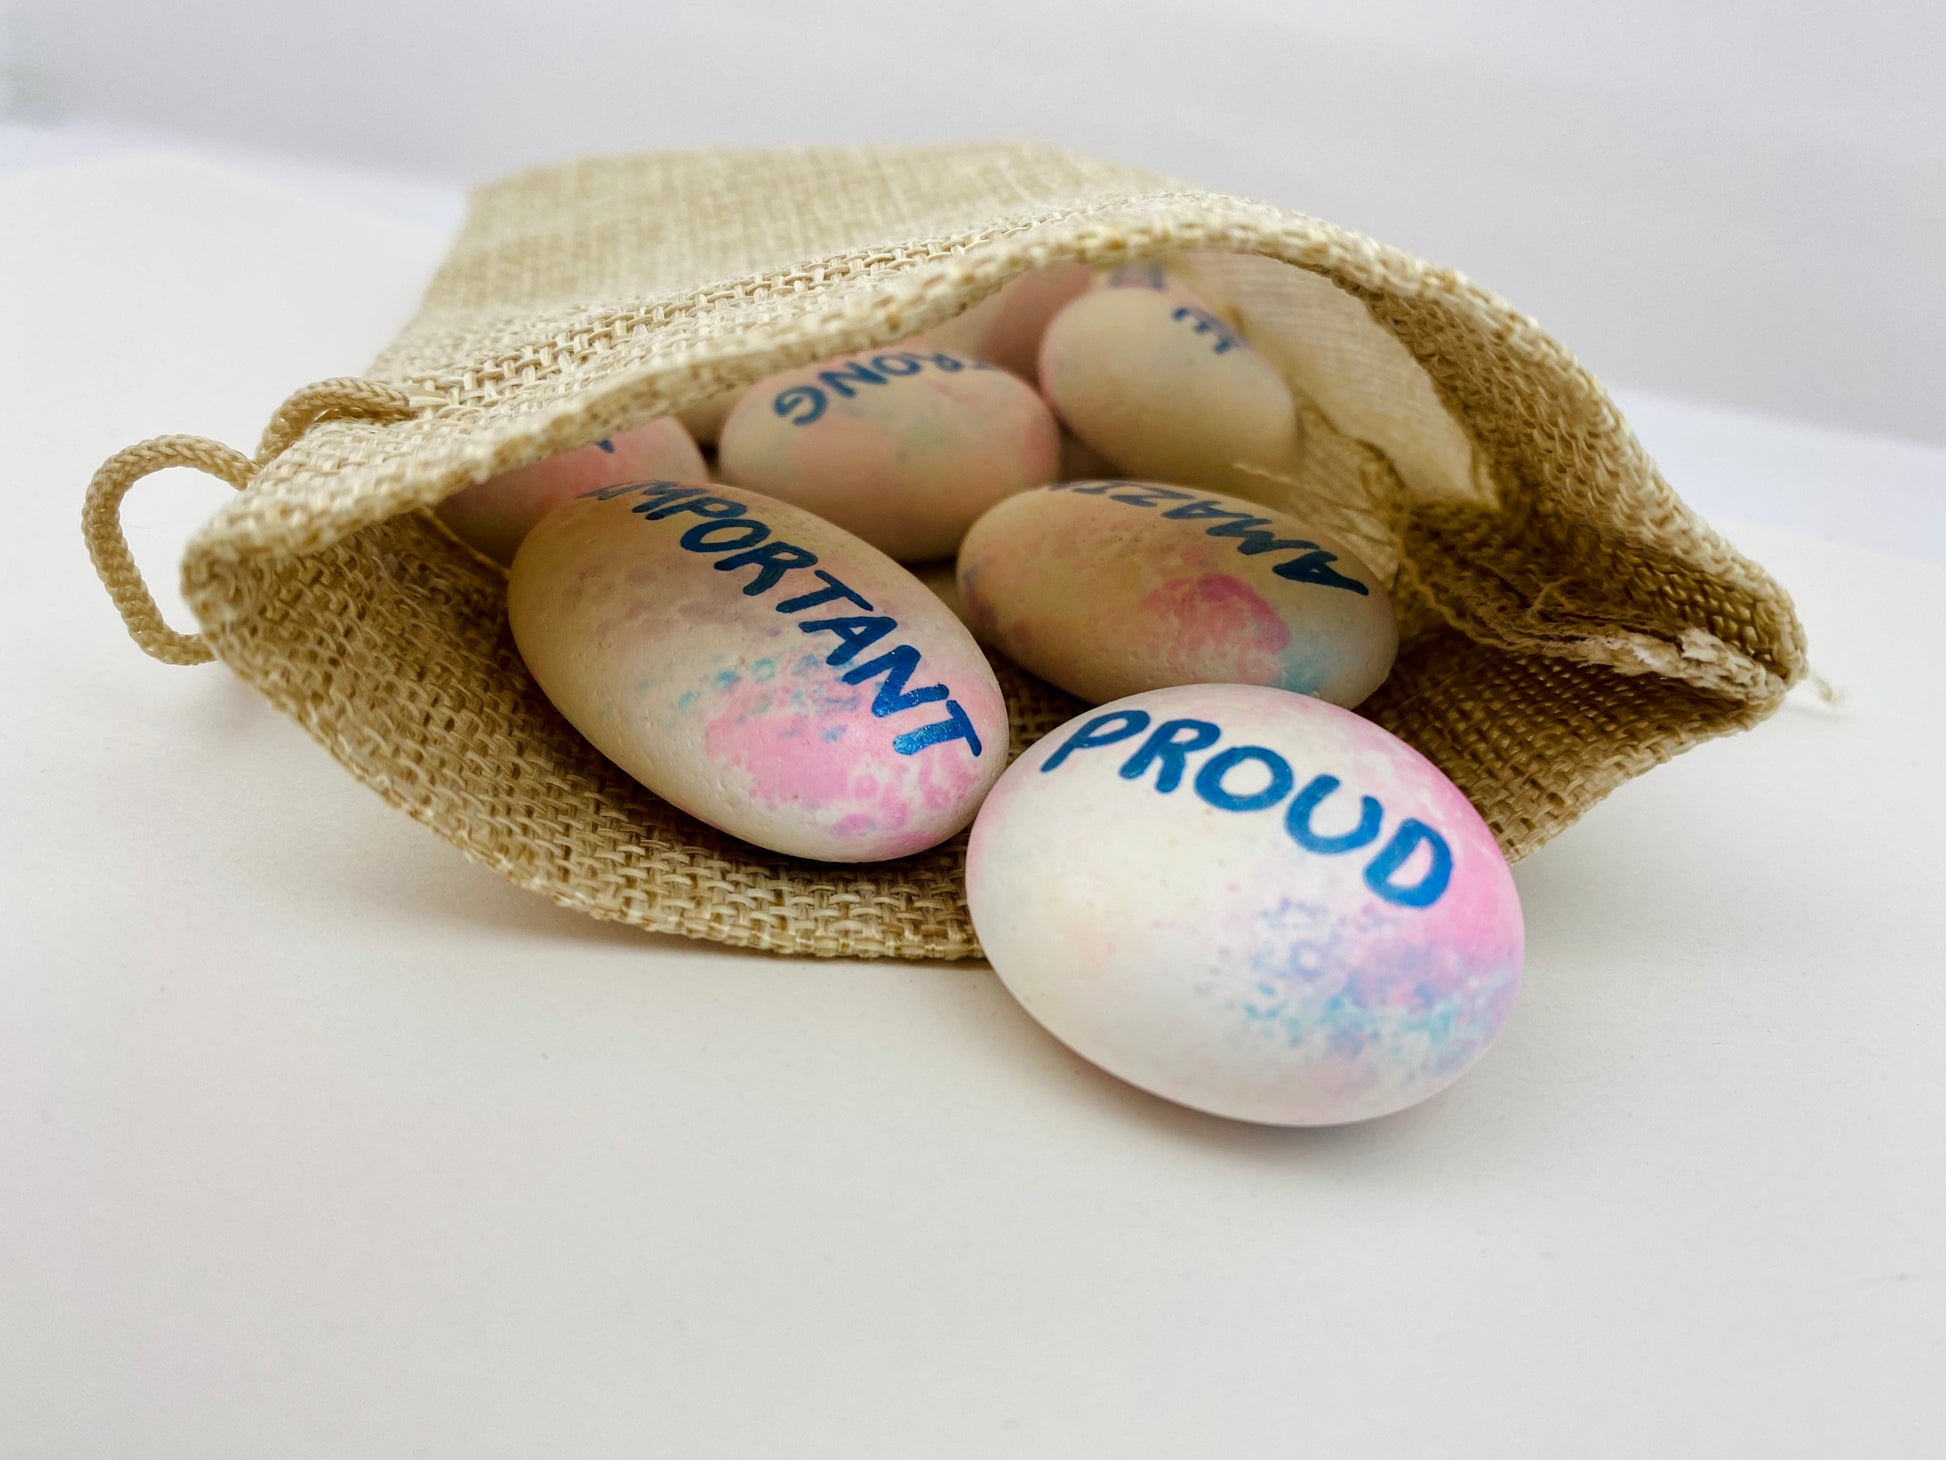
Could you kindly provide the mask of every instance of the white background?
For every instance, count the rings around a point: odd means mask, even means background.
[[[1157,85],[977,92],[980,75],[1105,66],[1075,42],[1087,14],[1045,5],[1006,37],[967,12],[950,49],[940,11],[777,11],[737,70],[647,59],[595,87],[555,34],[602,58],[730,22],[738,11],[472,12],[440,49],[414,9],[36,5],[13,28],[33,35],[35,106],[69,120],[0,137],[0,453],[12,495],[0,557],[0,1325],[0,1456],[35,1457],[1095,1457],[1931,1457],[1946,1429],[1946,867],[1937,625],[1946,618],[1946,449],[1820,425],[1709,406],[1817,377],[1877,409],[1898,403],[1869,370],[1925,366],[1924,313],[1868,312],[1876,277],[1828,271],[1782,164],[1736,192],[1727,158],[1817,156],[1824,180],[1879,208],[1858,247],[1917,249],[1937,117],[1918,85],[1921,16],[1893,37],[1867,11],[1768,32],[1752,8],[1712,61],[1683,12],[1633,12],[1592,37],[1543,9],[1306,11],[1228,6],[1212,22],[1136,6],[1093,28]],[[388,809],[223,670],[158,667],[130,646],[79,550],[79,489],[107,452],[149,434],[192,429],[246,445],[293,384],[360,369],[409,311],[459,209],[455,177],[577,146],[778,135],[817,115],[826,135],[889,135],[848,84],[842,54],[898,60],[877,91],[902,132],[1056,131],[1080,144],[1305,206],[1466,265],[1545,318],[1605,369],[1640,344],[1622,403],[1674,483],[1794,590],[1838,707],[1802,693],[1758,732],[1707,745],[1629,785],[1516,870],[1529,934],[1529,980],[1507,1032],[1475,1073],[1419,1110],[1349,1131],[1271,1132],[1196,1117],[1117,1085],[1042,1036],[983,968],[772,960],[591,923],[510,888]],[[179,623],[168,563],[225,489],[180,471],[143,484],[126,512],[134,548]],[[1546,77],[1559,114],[1610,119],[1620,154],[1667,165],[1574,179],[1575,138],[1521,120]],[[1879,348],[1838,358],[1777,336],[1764,277],[1856,291],[1812,315],[1827,340],[1875,338]],[[1677,215],[1718,219],[1722,240],[1676,337],[1662,318]],[[1266,149],[1238,119],[1270,99],[1307,143]],[[1518,141],[1521,161],[1459,177],[1429,158]],[[1380,77],[1369,125],[1311,98]],[[505,102],[493,76],[544,76],[549,104]]]
[[[142,127],[437,178],[476,180],[573,152],[726,143],[1041,138],[1317,214],[1467,272],[1542,320],[1606,379],[1683,396],[1915,439],[1946,442],[1946,267],[1946,8],[1929,0],[1642,0],[1628,5],[1551,0],[924,0],[711,0],[334,0],[0,0],[0,75],[15,117]]]

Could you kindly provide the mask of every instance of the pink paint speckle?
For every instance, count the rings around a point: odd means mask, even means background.
[[[917,850],[938,839],[929,822],[900,837],[914,820],[915,798],[930,812],[963,804],[975,776],[935,770],[934,759],[897,757],[890,730],[870,716],[868,697],[812,672],[796,672],[764,682],[741,676],[719,690],[719,709],[705,725],[705,749],[713,762],[741,771],[748,780],[749,796],[771,810],[786,806],[828,821],[832,834],[847,841],[892,837],[891,856]]]
[[[849,692],[833,694],[831,686],[814,681],[762,682],[742,678],[724,692],[722,707],[705,728],[705,746],[711,760],[742,769],[750,779],[750,795],[768,805],[797,804],[816,809],[869,796],[876,783],[861,764],[859,747],[844,743],[853,728],[858,696]]]
[[[1280,614],[1252,588],[1228,574],[1205,573],[1197,577],[1168,580],[1144,596],[1141,607],[1151,616],[1159,634],[1166,635],[1175,655],[1193,662],[1232,665],[1240,678],[1257,682],[1275,681],[1279,672],[1279,656],[1290,644],[1291,630]]]

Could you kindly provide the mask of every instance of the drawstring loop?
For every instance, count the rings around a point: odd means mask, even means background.
[[[260,470],[316,425],[326,420],[354,418],[386,422],[402,420],[415,414],[415,403],[405,392],[389,385],[354,377],[340,377],[310,384],[292,393],[273,415],[261,437],[255,461]]]
[[[138,480],[171,467],[194,467],[242,491],[259,471],[318,423],[328,419],[358,418],[392,422],[415,414],[415,403],[403,391],[377,382],[347,377],[318,382],[296,391],[278,408],[265,430],[254,459],[217,441],[195,435],[166,435],[145,441],[113,454],[96,472],[86,491],[82,522],[84,538],[96,571],[134,641],[151,657],[168,664],[189,665],[211,662],[214,656],[201,634],[185,634],[168,627],[129,549],[120,519],[121,502]]]

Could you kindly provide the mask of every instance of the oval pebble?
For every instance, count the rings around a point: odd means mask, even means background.
[[[733,488],[664,482],[613,487],[564,505],[541,523],[521,546],[508,579],[508,613],[517,646],[543,693],[596,748],[657,795],[728,833],[773,851],[836,862],[878,861],[921,851],[963,828],[1004,764],[1008,749],[1008,714],[993,672],[969,634],[936,597],[896,563],[838,528],[780,502]]]
[[[1216,314],[1173,282],[1167,287],[1107,287],[1094,290],[1065,306],[1046,328],[1039,359],[1039,386],[1065,427],[1131,476],[1249,494],[1262,488],[1243,466],[1289,475],[1298,467],[1300,428],[1291,392],[1276,368]]]
[[[950,556],[973,521],[997,500],[1056,478],[1060,435],[1046,406],[1030,386],[988,362],[926,345],[840,357],[762,380],[733,410],[722,431],[717,469],[724,480],[779,498],[823,517],[897,558],[911,562]]]
[[[1027,1012],[1070,1048],[1114,1075],[1172,1101],[1225,1117],[1281,1125],[1321,1125],[1363,1120],[1411,1106],[1452,1083],[1478,1059],[1510,1013],[1521,976],[1524,928],[1513,879],[1492,834],[1462,793],[1422,755],[1370,722],[1322,701],[1258,686],[1198,684],[1136,695],[1077,718],[1036,743],[1002,776],[977,817],[968,852],[968,898],[975,929],[996,972]]]
[[[1385,680],[1397,651],[1397,630],[1391,599],[1382,581],[1346,547],[1289,516],[1241,499],[1192,489],[1126,481],[1057,484],[1009,499],[987,512],[968,534],[959,556],[958,577],[964,618],[978,637],[1035,674],[1095,704],[1164,686],[1209,682],[1259,683],[1356,706]]]
[[[521,542],[534,525],[561,503],[598,488],[651,479],[707,480],[707,468],[697,446],[677,419],[665,416],[590,445],[505,472],[457,492],[438,505],[437,515],[461,540],[502,564],[510,564]]]

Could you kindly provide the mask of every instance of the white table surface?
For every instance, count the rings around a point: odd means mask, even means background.
[[[1837,708],[1802,693],[1757,733],[1707,745],[1628,786],[1516,871],[1529,923],[1528,985],[1500,1044],[1460,1086],[1419,1109],[1356,1129],[1289,1133],[1227,1124],[1164,1105],[1094,1072],[1037,1030],[982,967],[789,961],[644,935],[567,914],[504,884],[384,805],[221,668],[166,669],[134,650],[93,578],[78,536],[81,487],[110,450],[166,430],[250,443],[290,387],[361,368],[407,314],[442,248],[453,196],[125,148],[67,149],[0,138],[0,440],[13,515],[0,540],[0,686],[0,1454],[11,1456],[1916,1456],[1937,1453],[1946,1405],[1946,915],[1939,624],[1946,619],[1946,452],[1735,415],[1630,391],[1622,399],[1675,483],[1795,591]],[[174,472],[130,497],[130,536],[154,580],[225,488]]]

